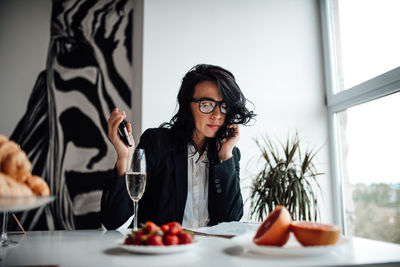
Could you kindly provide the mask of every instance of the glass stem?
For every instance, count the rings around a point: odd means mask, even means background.
[[[7,245],[8,241],[7,230],[8,214],[7,210],[6,212],[5,210],[3,213],[3,221],[1,237],[1,243],[0,245]]]
[[[133,229],[134,231],[138,230],[137,224],[138,226],[138,201],[133,200],[134,216],[134,220]]]

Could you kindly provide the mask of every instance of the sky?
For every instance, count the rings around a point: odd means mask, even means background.
[[[351,183],[363,182],[364,183],[377,183],[381,182],[390,183],[400,183],[400,173],[399,169],[400,161],[400,122],[399,118],[400,114],[400,93],[396,93],[349,109],[347,110],[348,120],[346,134],[349,143],[348,160],[348,170]]]
[[[399,14],[400,8],[400,0],[339,0],[339,19],[344,78],[344,87],[349,88],[383,73],[400,66],[400,36],[399,32],[400,26],[400,18]]]
[[[338,0],[339,16],[344,87],[349,88],[400,66],[400,18],[399,14],[400,8],[400,0]],[[348,119],[346,129],[346,136],[349,144],[348,151],[348,172],[351,183],[361,182],[366,183],[376,183],[380,182],[393,183],[400,183],[400,173],[397,166],[400,166],[400,92],[392,95],[348,109],[347,113]]]

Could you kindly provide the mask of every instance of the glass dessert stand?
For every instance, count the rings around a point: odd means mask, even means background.
[[[54,195],[49,197],[0,197],[0,213],[3,213],[3,222],[0,243],[0,247],[15,247],[18,243],[9,239],[7,234],[8,214],[10,212],[15,212],[33,209],[47,204],[53,201],[55,199]]]

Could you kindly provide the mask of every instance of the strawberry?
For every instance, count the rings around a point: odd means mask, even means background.
[[[143,233],[139,233],[135,235],[133,242],[133,244],[138,245],[145,245],[147,241],[148,237],[149,236]]]
[[[172,235],[177,235],[181,233],[182,231],[182,227],[180,223],[176,222],[171,222],[169,223],[168,224],[169,228],[168,233]]]
[[[160,235],[154,234],[148,237],[146,245],[155,246],[162,246],[164,245],[162,239]]]
[[[177,245],[179,244],[179,240],[178,236],[174,235],[172,235],[166,234],[168,235],[164,235],[163,241],[164,245],[168,245],[166,246],[173,245]]]
[[[144,229],[145,233],[150,234],[152,234],[159,231],[160,230],[159,226],[157,226],[154,222],[148,221],[147,221],[144,226]]]
[[[132,231],[132,235],[135,236],[140,234],[144,234],[144,230],[142,229],[141,229],[134,231],[133,229]]]
[[[161,226],[161,229],[164,234],[167,234],[169,230],[169,225],[167,224],[165,224]]]
[[[130,245],[134,243],[134,241],[131,236],[128,236],[126,239],[125,237],[124,244]]]
[[[188,244],[192,243],[193,238],[191,234],[187,232],[185,232],[178,235],[179,240],[179,244]]]
[[[193,235],[189,232],[183,231],[181,223],[176,222],[172,222],[165,224],[160,227],[151,221],[147,221],[143,226],[142,224],[142,229],[132,232],[124,241],[125,244],[141,245],[158,246],[166,246],[192,243],[193,239]]]

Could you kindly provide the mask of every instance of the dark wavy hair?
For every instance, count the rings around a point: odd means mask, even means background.
[[[182,83],[177,98],[179,108],[177,112],[172,118],[169,123],[162,124],[161,127],[166,128],[170,128],[174,131],[175,135],[187,142],[192,142],[193,132],[195,128],[195,124],[190,105],[194,92],[195,86],[199,83],[205,81],[212,81],[216,82],[219,91],[228,108],[228,113],[226,114],[225,123],[217,133],[212,143],[220,144],[222,139],[224,139],[228,134],[226,126],[232,124],[239,124],[246,125],[257,115],[250,111],[246,107],[246,102],[248,102],[235,80],[234,75],[229,71],[217,66],[205,64],[199,64],[190,69],[183,78]],[[206,143],[210,146],[210,141]]]

